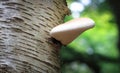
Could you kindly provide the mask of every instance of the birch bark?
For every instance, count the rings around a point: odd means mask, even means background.
[[[51,43],[53,42],[47,39],[50,38],[49,32],[52,28],[61,23],[63,23],[63,19],[66,14],[68,13],[66,4],[65,0],[0,0],[0,73],[59,73],[60,67],[59,55],[58,54],[56,51],[56,47]]]

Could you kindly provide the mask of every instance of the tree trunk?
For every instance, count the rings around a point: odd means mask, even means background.
[[[110,4],[110,5],[113,10],[116,20],[116,21],[118,28],[118,45],[117,43],[119,54],[119,64],[120,62],[120,7],[119,0],[107,0]]]
[[[66,15],[68,11],[65,0],[0,0],[0,73],[60,73],[59,70],[60,69],[59,56],[56,50],[56,48],[52,42],[53,41],[47,40],[50,38],[49,31],[54,27],[59,24],[63,22],[63,19],[65,15]]]

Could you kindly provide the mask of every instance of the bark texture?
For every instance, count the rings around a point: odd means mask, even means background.
[[[56,51],[56,47],[54,45],[48,38],[50,38],[49,31],[54,27],[59,24],[63,22],[64,15],[65,16],[68,12],[68,11],[65,0],[0,0],[0,73],[59,73],[60,66],[59,61],[59,56]]]

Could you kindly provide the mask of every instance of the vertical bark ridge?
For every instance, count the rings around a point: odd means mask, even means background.
[[[59,62],[59,58],[54,46],[47,42],[48,40],[46,39],[50,37],[49,32],[52,28],[59,24],[63,22],[63,17],[68,13],[65,11],[67,8],[64,0],[0,0],[0,73],[59,73],[58,71],[60,68]]]

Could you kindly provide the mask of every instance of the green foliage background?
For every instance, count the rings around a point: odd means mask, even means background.
[[[99,0],[92,0],[92,2],[90,5],[86,6],[84,11],[80,13],[81,15],[81,17],[88,17],[94,20],[95,22],[95,27],[92,29],[88,30],[80,35],[80,36],[76,38],[73,42],[66,46],[63,46],[60,53],[62,62],[62,73],[97,73],[97,70],[99,70],[99,73],[120,73],[119,67],[120,69],[120,63],[118,59],[120,55],[119,54],[118,47],[117,49],[118,32],[115,20],[114,14],[113,14],[111,9],[107,2],[105,1],[101,3],[100,4]],[[71,15],[67,16],[66,15],[65,22],[70,20],[73,19]],[[74,1],[72,0],[68,0],[68,4],[72,3]]]

